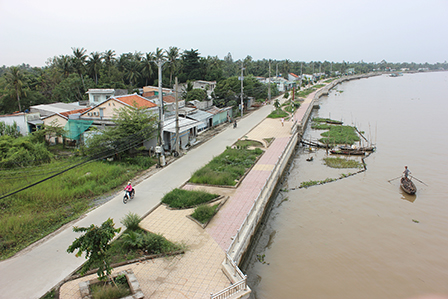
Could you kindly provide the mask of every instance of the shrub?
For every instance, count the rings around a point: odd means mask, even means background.
[[[95,284],[90,286],[93,299],[107,299],[122,298],[127,296],[131,294],[130,289],[126,288],[121,285],[119,285],[116,287],[112,285],[108,284],[101,285],[99,284]]]
[[[134,231],[139,228],[139,224],[141,220],[140,216],[134,213],[130,212],[129,213],[125,215],[124,219],[121,220],[121,222],[128,230],[133,231]]]
[[[266,117],[271,118],[281,118],[289,116],[287,115],[289,114],[281,109],[277,109],[273,111]]]
[[[203,204],[205,205],[201,205],[196,208],[191,216],[192,217],[197,220],[201,223],[205,223],[209,221],[215,214],[219,205],[218,204],[211,206],[207,205]]]

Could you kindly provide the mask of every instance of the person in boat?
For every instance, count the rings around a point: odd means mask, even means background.
[[[409,174],[411,173],[408,168],[409,167],[405,166],[405,170],[403,172],[405,178],[408,179]]]

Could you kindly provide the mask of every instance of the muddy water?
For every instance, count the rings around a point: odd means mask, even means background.
[[[429,293],[448,294],[448,138],[448,71],[443,73],[411,74],[394,78],[382,76],[348,82],[338,86],[326,97],[319,99],[321,109],[314,112],[314,116],[343,120],[345,124],[354,124],[376,143],[378,150],[366,159],[367,171],[357,175],[320,186],[293,190],[303,181],[333,178],[356,171],[352,169],[337,170],[326,167],[321,160],[327,155],[323,150],[311,153],[302,148],[297,152],[282,189],[291,189],[278,195],[249,262],[243,268],[249,276],[249,284],[253,290],[252,298],[406,298]],[[414,180],[418,190],[416,196],[410,196],[400,191],[398,179],[388,183],[390,179],[400,176],[406,164],[414,176],[429,185],[424,185]],[[321,132],[307,129],[307,137],[317,138]],[[311,156],[315,159],[311,163],[305,160]]]

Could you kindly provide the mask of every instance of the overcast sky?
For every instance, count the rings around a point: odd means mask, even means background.
[[[264,59],[289,59],[293,61],[354,61],[379,62],[384,59],[389,62],[443,62],[448,59],[448,0],[427,0],[423,1],[409,0],[282,0],[226,0],[222,1],[208,0],[78,0],[74,1],[58,0],[0,0],[0,65],[10,66],[25,63],[35,66],[44,66],[47,59],[55,56],[72,54],[72,47],[84,47],[88,54],[95,51],[115,50],[117,54],[139,51],[145,53],[153,51],[158,47],[166,49],[172,45],[183,49],[198,49],[201,56],[217,56],[222,59],[229,51],[235,60],[245,58],[248,54],[255,60]]]

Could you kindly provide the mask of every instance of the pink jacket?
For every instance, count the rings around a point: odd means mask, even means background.
[[[132,185],[128,184],[130,185],[128,185],[125,187],[125,191],[132,191],[133,190]]]

